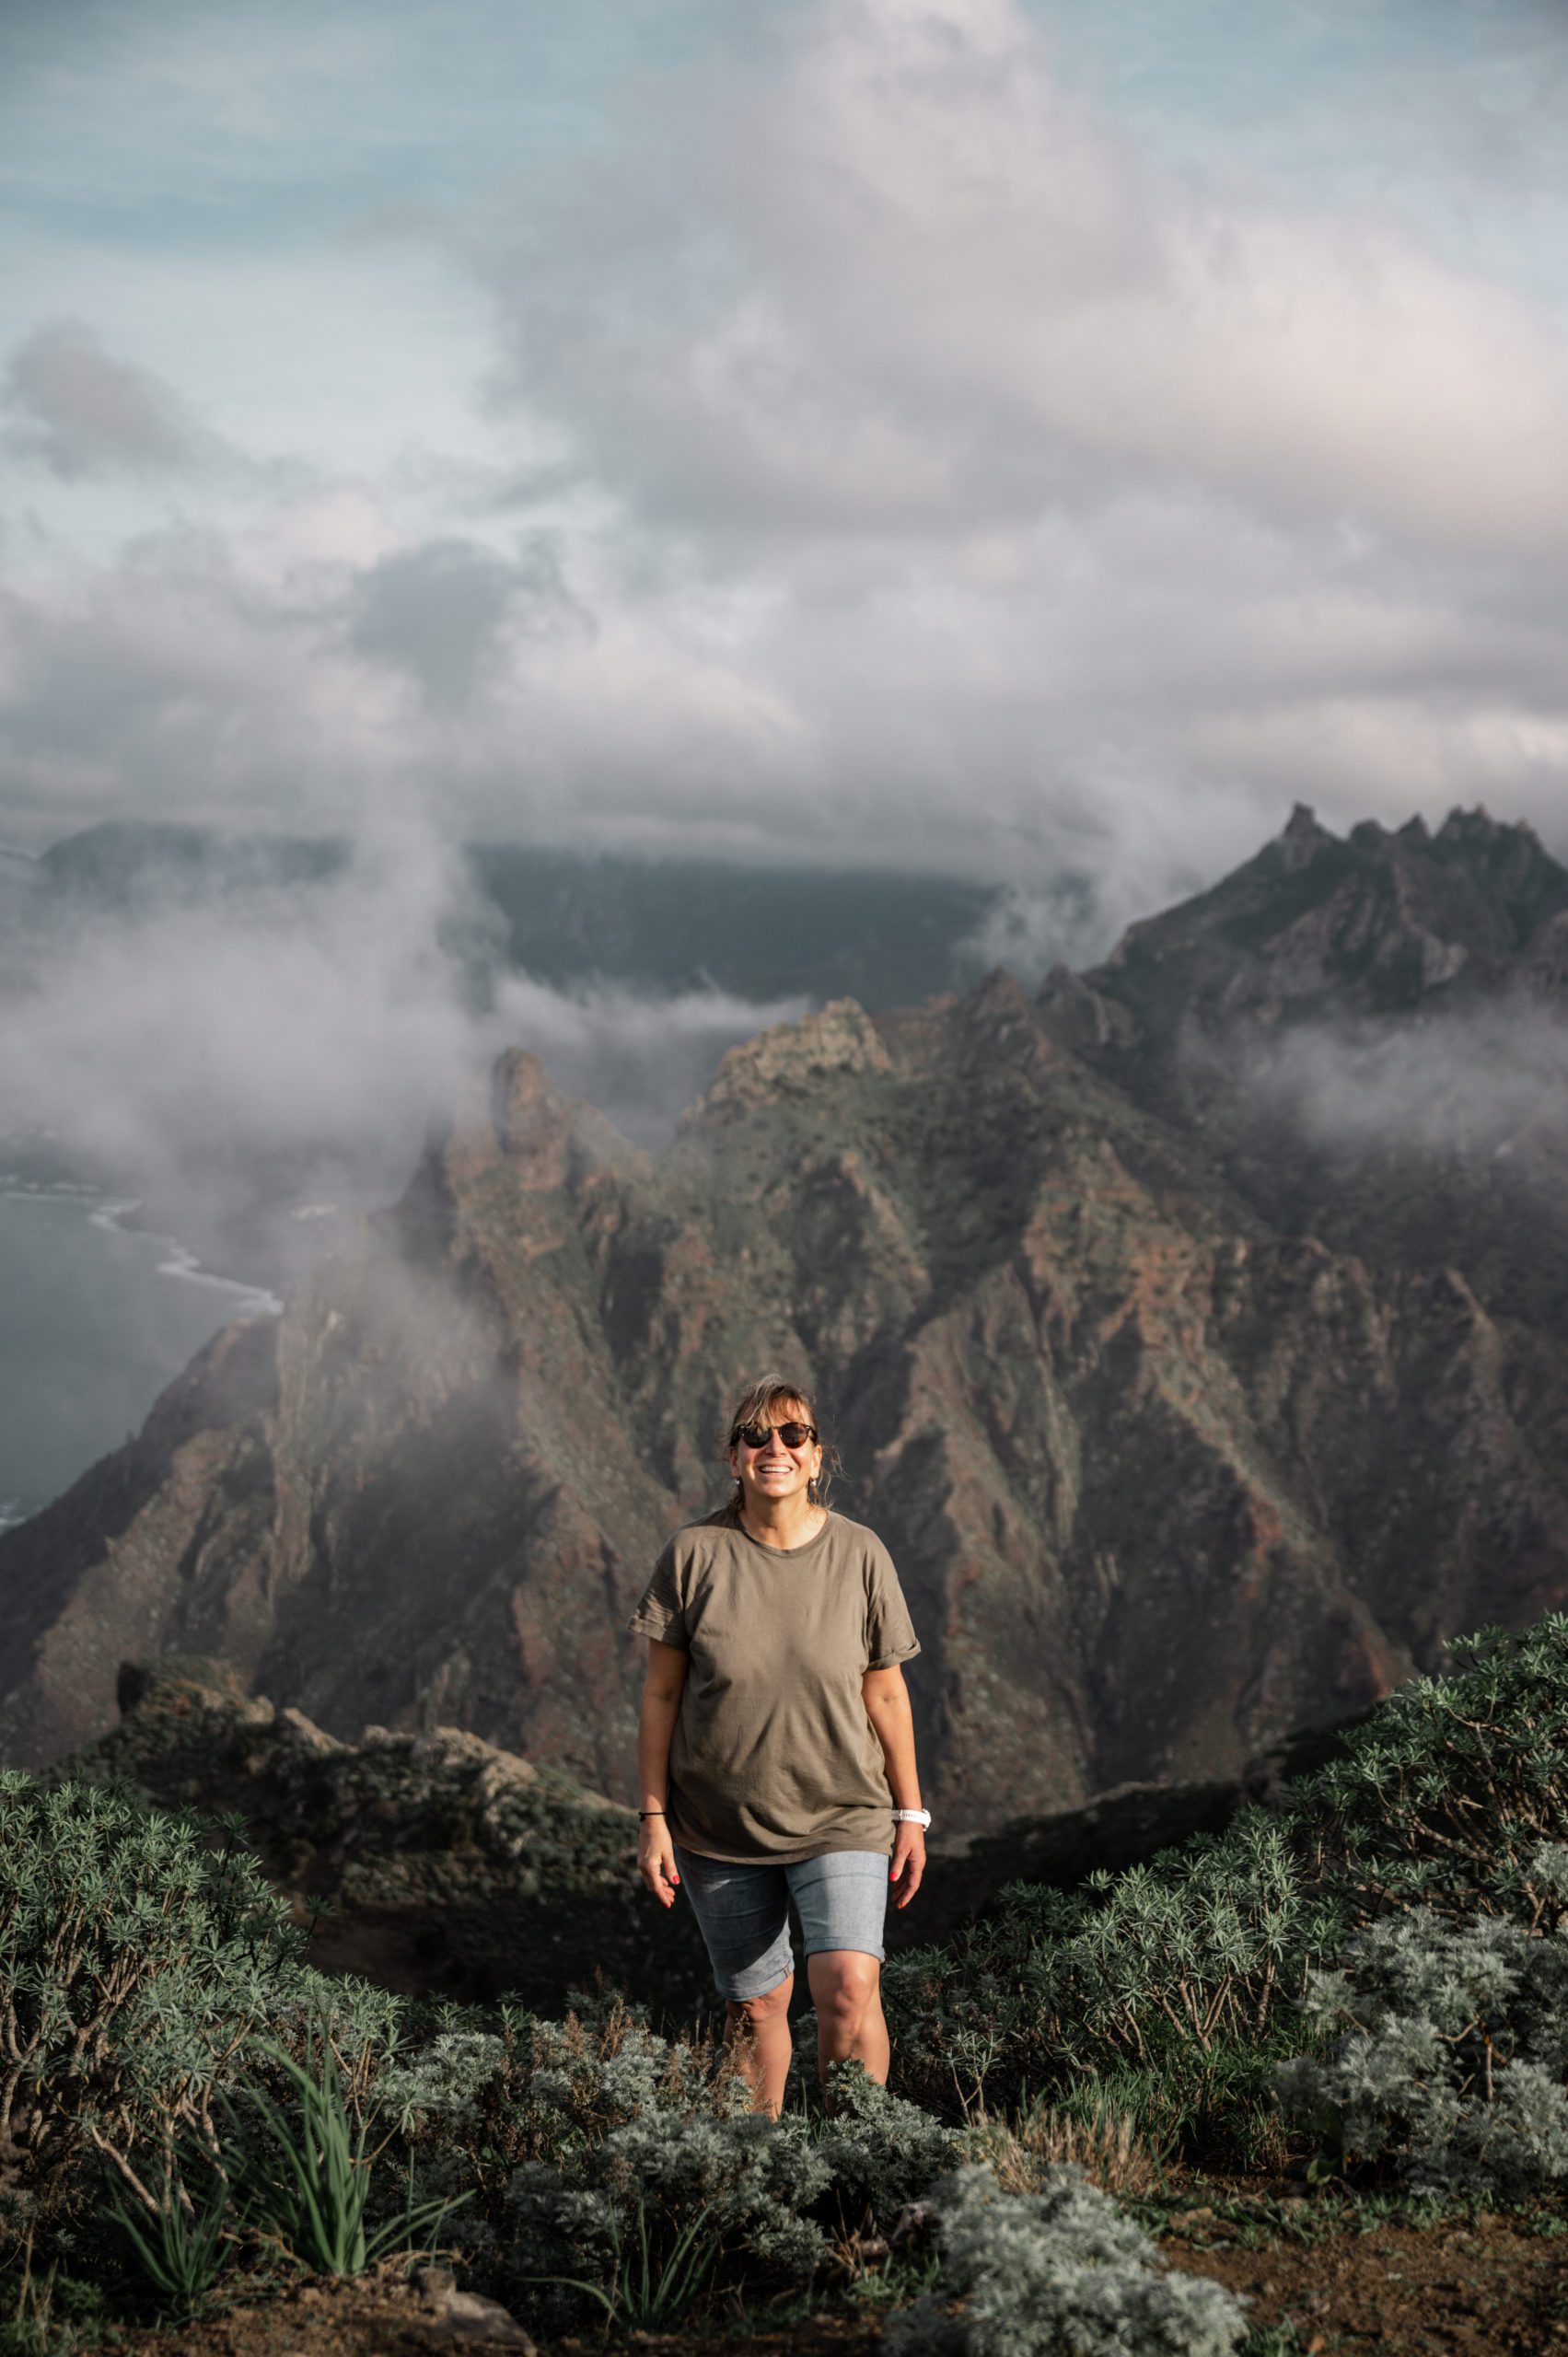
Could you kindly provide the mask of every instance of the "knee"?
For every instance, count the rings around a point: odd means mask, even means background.
[[[875,1956],[847,1951],[823,1965],[814,1978],[813,1995],[819,2015],[853,2027],[858,2026],[875,1999],[879,1986],[879,1963]]]
[[[787,2014],[793,1985],[792,1976],[772,1990],[760,1996],[742,2000],[726,2000],[726,2012],[732,2025],[738,2026],[744,2021],[754,2026],[763,2025]]]

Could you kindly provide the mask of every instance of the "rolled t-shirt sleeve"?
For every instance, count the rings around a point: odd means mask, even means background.
[[[662,1550],[639,1603],[627,1625],[631,1632],[689,1651],[690,1641],[677,1573],[675,1547],[673,1541]]]
[[[877,1670],[892,1666],[916,1656],[921,1650],[893,1563],[884,1549],[878,1546],[872,1555],[868,1574],[866,1640],[869,1669]]]

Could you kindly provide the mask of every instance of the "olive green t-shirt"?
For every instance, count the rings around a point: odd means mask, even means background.
[[[671,1747],[667,1809],[674,1840],[696,1853],[731,1862],[794,1862],[842,1850],[891,1850],[891,1800],[881,1747],[864,1705],[864,1672],[903,1662],[920,1652],[892,1561],[874,1532],[830,1511],[818,1535],[797,1548],[777,1550],[752,1538],[728,1507],[677,1532],[663,1550],[629,1625],[634,1633],[682,1648],[691,1657]]]

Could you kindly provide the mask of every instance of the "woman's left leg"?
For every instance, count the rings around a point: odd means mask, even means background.
[[[875,1956],[854,1950],[833,1949],[811,1954],[807,1960],[808,1983],[818,2019],[818,2073],[819,2082],[826,2082],[828,2065],[836,2060],[860,2060],[869,2076],[885,2084],[890,2061],[889,2038],[879,1996],[880,1964]]]
[[[787,1865],[784,1870],[802,1923],[809,1989],[818,2017],[819,2076],[824,2083],[830,2061],[859,2059],[870,2077],[885,2083],[889,2064],[889,2040],[880,1998],[880,1968],[889,1870],[886,1852],[838,1852]]]

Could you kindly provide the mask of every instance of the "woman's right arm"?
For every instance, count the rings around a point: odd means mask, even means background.
[[[640,1824],[638,1863],[643,1880],[666,1907],[671,1906],[679,1878],[666,1809],[668,1802],[669,1752],[687,1674],[688,1657],[684,1649],[650,1639],[639,1726],[638,1753],[641,1811],[662,1813],[643,1815]]]

